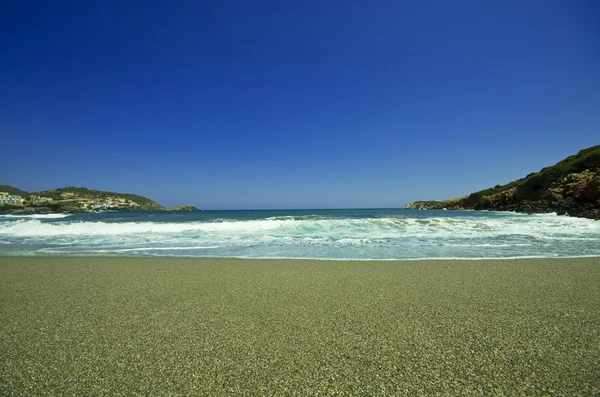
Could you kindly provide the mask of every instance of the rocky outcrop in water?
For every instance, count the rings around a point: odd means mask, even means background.
[[[165,208],[166,211],[202,211],[201,209],[193,205],[184,205],[182,206],[178,206]]]
[[[444,208],[442,202],[438,201],[415,201],[417,202],[412,202],[405,205],[405,208],[412,209],[420,209],[418,210],[427,209],[442,209]]]

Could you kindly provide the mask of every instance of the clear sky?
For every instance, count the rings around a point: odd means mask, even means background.
[[[437,1],[311,1],[9,1],[0,1],[0,183],[32,191],[72,185],[142,194],[164,205],[194,204],[206,209],[397,207],[418,199],[445,199],[515,180],[600,141],[600,2],[595,0]]]

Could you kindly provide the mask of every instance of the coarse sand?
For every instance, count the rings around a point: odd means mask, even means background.
[[[0,257],[0,396],[86,395],[128,396],[229,395],[428,395],[600,395],[600,258],[491,260],[349,261],[86,257]]]

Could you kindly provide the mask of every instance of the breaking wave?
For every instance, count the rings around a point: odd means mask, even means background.
[[[449,215],[428,211],[428,216],[400,210],[390,213],[370,212],[366,211],[348,216],[329,216],[321,214],[269,216],[256,219],[217,218],[207,220],[170,218],[157,221],[154,215],[132,221],[127,218],[109,218],[97,220],[84,217],[14,217],[0,221],[0,240],[3,246],[23,246],[41,254],[58,253],[63,254],[94,253],[98,254],[230,257],[280,257],[337,259],[341,258],[372,259],[507,257],[530,257],[579,256],[600,255],[600,223],[592,220],[559,216],[552,214],[536,215],[460,212]]]
[[[9,214],[5,215],[0,215],[0,218],[15,219],[21,219],[25,218],[25,219],[29,218],[36,219],[60,219],[65,218],[69,216],[71,216],[71,214],[24,214],[20,215]]]

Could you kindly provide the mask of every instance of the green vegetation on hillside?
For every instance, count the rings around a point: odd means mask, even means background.
[[[511,182],[507,184],[503,185],[496,185],[495,187],[482,190],[471,194],[470,197],[479,197],[477,198],[486,197],[501,192],[520,185],[525,179],[519,179],[519,180]]]
[[[5,211],[17,210],[22,208],[22,207],[18,205],[7,204],[3,204],[1,205],[0,206],[0,212]]]
[[[580,151],[576,155],[572,155],[552,166],[543,168],[538,172],[531,173],[524,178],[511,182],[505,185],[495,187],[476,192],[470,195],[476,197],[485,197],[516,187],[518,200],[535,200],[539,199],[542,193],[553,183],[571,173],[580,172],[587,169],[600,167],[600,144]]]
[[[145,197],[133,194],[112,192],[96,190],[72,186],[38,192],[27,192],[8,185],[0,185],[0,192],[5,192],[11,195],[18,195],[25,199],[24,205],[6,205],[0,206],[0,211],[12,213],[23,212],[27,213],[80,212],[87,212],[95,210],[162,210],[166,209],[159,204]],[[51,200],[30,202],[31,195]]]
[[[22,197],[25,197],[29,195],[29,193],[25,191],[19,189],[8,185],[0,185],[0,192],[6,192],[10,195],[18,195]]]
[[[542,192],[550,186],[554,182],[570,173],[580,172],[586,169],[600,167],[600,145],[582,150],[576,155],[571,156],[550,167],[543,168],[540,172],[528,175],[517,188],[517,199],[539,199]]]
[[[513,211],[529,213],[546,213],[550,212],[594,219],[600,219],[600,144],[580,151],[575,155],[570,156],[552,166],[546,167],[537,172],[531,173],[525,177],[504,185],[497,185],[493,187],[472,193],[467,197],[461,197],[437,202],[419,201],[407,204],[406,208],[436,209],[440,208]]]
[[[112,192],[90,189],[83,187],[68,186],[70,187],[67,187],[51,190],[42,191],[35,194],[37,194],[45,197],[49,197],[55,199],[61,199],[65,193],[72,193],[74,197],[93,199],[102,199],[116,196],[133,201],[140,205],[144,209],[157,210],[164,209],[161,205],[145,197],[133,194]]]
[[[117,211],[137,211],[141,210],[148,211],[162,210],[177,211],[201,211],[197,206],[188,205],[166,208],[152,200],[139,195],[96,190],[77,186],[71,186],[38,192],[28,192],[6,185],[0,185],[0,192],[5,192],[11,195],[19,195],[25,200],[23,204],[15,205],[0,205],[0,212],[8,213],[81,213],[104,210]],[[38,196],[33,198],[30,196]]]

